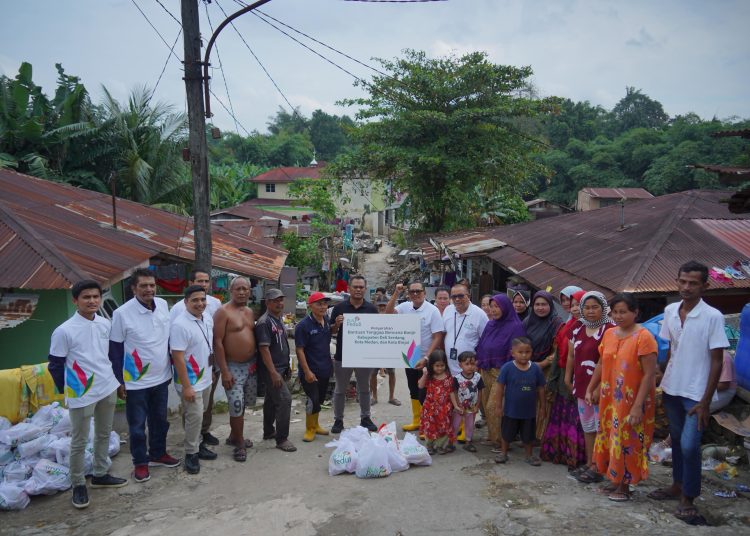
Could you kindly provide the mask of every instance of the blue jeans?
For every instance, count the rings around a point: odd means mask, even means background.
[[[695,415],[689,416],[688,411],[694,407],[698,402],[684,397],[674,396],[663,393],[663,402],[666,414],[668,419],[672,445],[672,464],[673,482],[681,484],[683,495],[690,498],[699,497],[701,489],[701,444],[702,430],[698,429],[698,419]]]
[[[150,458],[154,460],[166,455],[166,440],[169,424],[167,417],[168,403],[168,387],[171,379],[162,384],[144,389],[127,391],[126,404],[126,415],[129,427],[131,457],[134,465],[148,464]],[[148,450],[146,444],[146,423],[148,423]]]

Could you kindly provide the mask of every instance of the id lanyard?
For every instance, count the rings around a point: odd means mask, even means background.
[[[452,353],[456,350],[456,342],[459,336],[465,321],[468,316],[468,313],[464,315],[464,316],[460,325],[458,329],[458,331],[456,331],[456,317],[457,313],[458,312],[454,313],[454,340],[451,354]]]
[[[202,318],[201,319],[197,319],[195,320],[198,325],[199,329],[205,340],[208,346],[209,350],[209,354],[212,354],[213,352],[212,344],[210,343],[208,338],[207,335],[207,329],[204,333],[203,327],[202,329],[201,325],[204,325]]]

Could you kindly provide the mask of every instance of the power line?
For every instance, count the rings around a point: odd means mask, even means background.
[[[228,85],[222,61],[220,57],[218,44],[215,44],[216,52],[220,70],[221,72],[224,83],[228,101],[230,109],[232,113],[232,117],[234,118],[234,110],[228,87]],[[204,5],[207,19],[213,35],[214,29],[211,21],[210,14],[208,8],[208,4],[204,2]],[[239,132],[239,127],[237,122],[235,119],[235,129]]]
[[[165,45],[170,49],[172,55],[174,55],[182,64],[182,60],[174,53],[172,48],[159,31],[153,24],[148,17],[138,5],[135,0],[131,0],[131,1],[146,20],[147,22],[157,34]]]
[[[174,53],[174,49],[179,39],[182,34],[182,28],[180,28],[174,42],[171,47],[169,53],[158,78],[155,84],[150,97],[149,96],[149,101],[152,99],[155,93],[164,74],[171,57]]]
[[[175,17],[164,5],[160,0],[156,0],[156,1],[169,15],[178,24],[182,29],[182,22]]]
[[[292,111],[294,116],[297,112],[294,107],[281,89],[249,45],[241,33],[237,28],[233,21],[230,24],[258,63],[266,75]],[[215,0],[216,5],[220,8],[225,17],[229,16],[220,4]]]
[[[247,136],[251,136],[251,134],[239,121],[235,116],[227,107],[220,98],[216,95],[214,91],[209,89],[210,93],[215,99],[224,109],[232,118],[246,134]]]

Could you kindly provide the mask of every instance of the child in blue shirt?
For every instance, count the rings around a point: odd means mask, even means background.
[[[533,466],[541,466],[541,460],[531,452],[535,437],[537,408],[538,401],[544,399],[545,378],[541,369],[537,364],[530,361],[533,352],[531,341],[526,337],[513,338],[511,349],[512,361],[503,365],[497,380],[499,386],[497,414],[502,415],[501,428],[501,451],[495,459],[496,463],[506,463],[508,459],[507,453],[510,443],[520,433],[526,456],[526,462]],[[543,419],[545,409],[542,403],[538,416]]]

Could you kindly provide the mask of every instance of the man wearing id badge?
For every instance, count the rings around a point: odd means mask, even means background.
[[[451,288],[450,297],[453,304],[446,308],[443,314],[444,329],[445,333],[444,348],[447,355],[451,375],[455,376],[461,372],[457,356],[466,351],[475,352],[480,337],[488,321],[488,317],[481,308],[471,303],[469,290],[464,284],[456,284]]]

